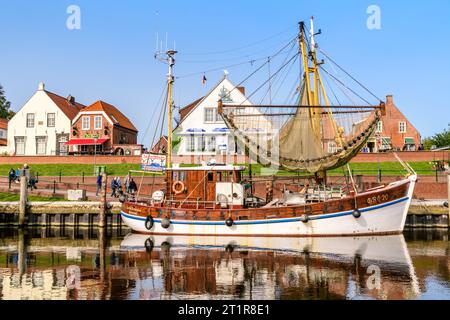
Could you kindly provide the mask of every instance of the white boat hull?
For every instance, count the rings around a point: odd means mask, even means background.
[[[302,237],[325,236],[344,236],[382,234],[397,234],[403,232],[417,177],[412,175],[409,179],[399,183],[410,183],[407,196],[381,205],[376,205],[361,209],[361,218],[354,218],[353,211],[349,211],[311,216],[309,222],[305,223],[299,218],[286,218],[252,221],[236,221],[233,226],[229,228],[223,221],[197,221],[171,220],[170,227],[166,229],[161,226],[161,219],[154,218],[154,227],[148,231],[145,226],[145,218],[132,215],[122,212],[122,218],[125,224],[135,232],[165,235],[169,234],[173,235],[228,236],[283,236],[287,237],[298,236]]]

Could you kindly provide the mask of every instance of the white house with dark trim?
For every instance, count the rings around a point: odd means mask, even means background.
[[[45,83],[40,83],[37,91],[14,116],[8,123],[7,144],[7,151],[9,155],[24,156],[40,156],[67,155],[68,149],[66,144],[69,140],[72,121],[76,116],[85,106],[75,101],[75,98],[70,95],[66,98],[45,90]]]
[[[211,89],[208,94],[188,105],[180,110],[180,122],[178,126],[174,131],[174,139],[181,136],[181,141],[175,151],[178,156],[189,156],[244,155],[244,151],[228,128],[218,112],[218,102],[221,98],[224,104],[242,105],[243,107],[252,105],[245,95],[245,87],[237,87],[225,76],[222,80]],[[253,114],[260,112],[257,108],[251,108]],[[261,125],[266,128],[268,122],[262,116],[262,121],[266,121],[266,125]]]

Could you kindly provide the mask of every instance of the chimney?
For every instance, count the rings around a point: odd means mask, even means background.
[[[244,96],[246,92],[245,87],[237,87],[238,91],[239,90]]]
[[[38,87],[38,91],[44,91],[45,89],[45,83],[44,82],[40,82]]]
[[[71,104],[75,104],[75,97],[74,97],[70,95],[67,97],[67,102],[69,102]]]
[[[393,99],[393,95],[387,95],[386,98],[386,104],[394,104]]]

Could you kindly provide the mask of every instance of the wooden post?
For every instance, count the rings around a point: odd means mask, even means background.
[[[26,225],[26,216],[28,197],[27,181],[27,177],[24,170],[21,171],[20,180],[20,192],[19,213],[19,226],[22,227]]]
[[[106,225],[106,221],[107,203],[107,177],[106,173],[102,173],[103,194],[102,194],[100,206],[99,222],[98,227],[103,229]]]
[[[27,265],[26,260],[27,262],[27,245],[26,241],[27,241],[26,237],[27,235],[25,230],[21,229],[18,232],[18,263],[17,261],[20,283],[22,280],[22,278],[26,271]]]
[[[448,218],[449,228],[450,226],[450,168],[447,172],[447,176],[448,198]]]

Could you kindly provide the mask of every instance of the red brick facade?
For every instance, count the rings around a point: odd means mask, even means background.
[[[382,118],[378,128],[377,129],[375,137],[369,141],[366,151],[374,152],[390,150],[403,151],[416,151],[421,149],[421,136],[419,132],[394,103],[392,95],[388,95],[386,99],[386,113]]]
[[[99,101],[82,110],[74,120],[72,127],[70,140],[83,139],[97,139],[106,141],[101,146],[97,146],[97,153],[123,155],[141,155],[142,146],[137,145],[137,137],[138,131],[124,115],[115,107],[101,101]],[[70,153],[93,154],[95,145],[85,145],[83,146],[71,146]],[[137,150],[140,153],[136,154]]]

